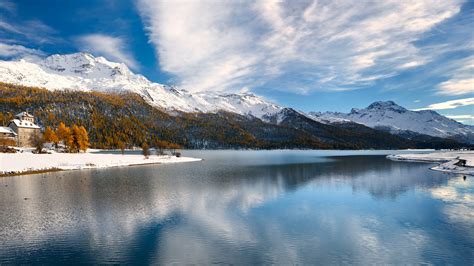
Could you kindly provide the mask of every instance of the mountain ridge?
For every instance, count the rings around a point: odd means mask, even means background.
[[[35,59],[12,61],[0,61],[0,81],[17,85],[41,87],[51,90],[62,90],[67,89],[84,91],[121,92],[126,91],[139,94],[152,105],[167,111],[196,112],[208,112],[227,111],[245,115],[249,114],[259,118],[266,114],[279,111],[283,108],[252,93],[224,93],[212,92],[190,93],[186,90],[175,87],[152,82],[141,75],[133,73],[125,64],[112,62],[102,57],[95,57],[90,54],[81,52],[67,55],[52,55],[42,59]]]
[[[335,112],[316,113],[316,112],[309,113],[316,119],[330,124],[339,122],[350,121],[364,125],[372,128],[385,130],[397,135],[402,135],[411,132],[435,137],[457,139],[465,142],[474,143],[474,127],[466,125],[441,115],[435,111],[431,110],[412,111],[401,106],[392,101],[377,101],[362,109],[353,108],[349,113]]]
[[[127,92],[137,94],[152,106],[173,115],[181,113],[217,113],[222,111],[247,116],[255,117],[267,123],[278,125],[284,122],[288,125],[296,126],[301,119],[309,119],[313,120],[311,128],[315,129],[315,123],[343,127],[347,127],[368,132],[359,126],[346,124],[350,123],[356,123],[370,128],[388,132],[409,139],[421,138],[427,140],[426,135],[434,137],[456,139],[461,142],[474,143],[474,127],[470,127],[445,117],[433,111],[410,111],[392,101],[377,101],[362,109],[353,108],[350,113],[328,112],[321,113],[311,112],[307,113],[273,103],[261,97],[249,92],[232,93],[216,92],[199,92],[193,93],[177,87],[152,82],[142,75],[133,73],[125,64],[112,62],[103,57],[96,57],[88,53],[79,52],[73,54],[61,55],[57,54],[42,58],[23,59],[15,61],[0,61],[0,81],[11,84],[45,88],[51,91],[62,90],[85,91],[97,91],[107,93],[118,93]],[[289,114],[296,120],[291,123],[286,119]],[[289,108],[298,113],[288,112]],[[440,125],[448,124],[442,128]]]

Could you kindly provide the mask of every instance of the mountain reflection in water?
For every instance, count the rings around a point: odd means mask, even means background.
[[[2,178],[0,184],[0,263],[60,263],[222,263],[245,264],[271,263],[284,264],[345,263],[438,263],[473,264],[474,236],[469,228],[474,228],[473,180],[431,171],[428,164],[388,161],[384,156],[361,152],[352,156],[341,156],[337,152],[285,151],[186,151],[187,155],[205,158],[203,162],[64,172]]]

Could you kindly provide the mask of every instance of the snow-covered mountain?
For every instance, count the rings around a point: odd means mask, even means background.
[[[407,131],[443,138],[458,138],[467,139],[474,143],[474,127],[465,125],[441,115],[434,111],[429,110],[417,111],[411,111],[404,108],[391,101],[380,101],[373,103],[366,108],[362,109],[352,109],[350,113],[329,112],[321,113],[309,113],[313,118],[321,122],[333,124],[338,122],[351,121],[368,126],[368,127],[387,130],[395,134],[403,133]]]
[[[349,114],[332,112],[320,113],[288,112],[288,108],[277,105],[251,93],[233,93],[203,92],[191,93],[185,90],[175,87],[152,82],[143,76],[132,72],[125,64],[112,62],[102,57],[95,57],[87,52],[62,55],[52,55],[45,58],[25,59],[14,61],[0,61],[0,82],[29,86],[41,87],[51,90],[69,90],[115,92],[132,92],[141,95],[149,104],[169,112],[181,111],[190,112],[213,113],[219,111],[226,111],[243,115],[252,115],[270,123],[279,124],[287,118],[289,113],[294,114],[290,117],[302,116],[323,124],[329,124],[334,126],[346,124],[352,121],[373,128],[384,129],[396,134],[411,132],[445,138],[462,136],[461,141],[468,141],[474,144],[474,128],[457,122],[432,111],[410,111],[392,102],[376,102],[364,109],[353,109]]]
[[[0,81],[19,85],[41,87],[51,90],[61,90],[65,89],[85,91],[122,92],[131,92],[138,93],[152,105],[170,111],[197,112],[215,112],[221,110],[246,115],[252,115],[260,118],[266,115],[277,113],[284,108],[251,93],[232,93],[234,94],[210,92],[191,93],[185,90],[152,82],[143,76],[132,72],[125,64],[112,62],[102,57],[96,57],[87,53],[75,53],[64,55],[52,55],[43,59],[24,59],[16,61],[0,61]]]

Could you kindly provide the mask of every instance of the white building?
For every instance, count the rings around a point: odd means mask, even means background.
[[[40,127],[34,123],[34,116],[26,112],[22,112],[17,114],[14,119],[9,122],[8,127],[2,127],[5,132],[5,136],[9,136],[11,138],[16,137],[17,146],[24,147],[29,147],[33,146],[32,140],[35,135],[40,134]]]

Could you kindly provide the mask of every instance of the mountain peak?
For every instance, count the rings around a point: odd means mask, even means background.
[[[166,110],[188,112],[217,112],[222,110],[239,114],[260,117],[280,111],[283,108],[263,98],[247,91],[234,93],[224,92],[200,92],[192,93],[174,86],[168,86],[153,82],[141,75],[133,73],[125,64],[108,61],[106,58],[82,52],[61,55],[57,54],[44,58],[18,61],[0,61],[0,81],[19,85],[43,87],[52,90],[60,90],[65,89],[89,91],[91,90],[109,92],[128,92],[137,93],[154,106]]]
[[[89,53],[83,52],[76,52],[78,53],[66,54],[54,54],[46,57],[41,60],[42,62],[49,63],[61,63],[72,62],[91,63],[95,61],[96,61],[96,57]]]
[[[376,101],[368,106],[366,109],[370,110],[375,109],[389,109],[402,110],[406,110],[406,109],[400,106],[393,101]]]
[[[101,56],[97,57],[89,53],[83,52],[76,52],[78,53],[66,54],[54,54],[42,59],[36,59],[31,62],[41,66],[49,71],[53,71],[55,73],[59,73],[63,75],[71,75],[88,76],[96,78],[99,77],[107,77],[119,75],[130,76],[133,74],[124,63],[120,63],[112,62]]]
[[[352,109],[350,113],[331,113],[327,112],[317,117],[329,121],[339,118],[346,119],[370,127],[380,129],[387,129],[391,132],[397,134],[401,132],[408,131],[415,132],[421,134],[444,138],[451,137],[461,138],[469,142],[474,142],[474,131],[470,127],[443,116],[432,110],[418,111],[410,111],[392,101],[378,101],[371,104],[367,108],[361,109]]]

